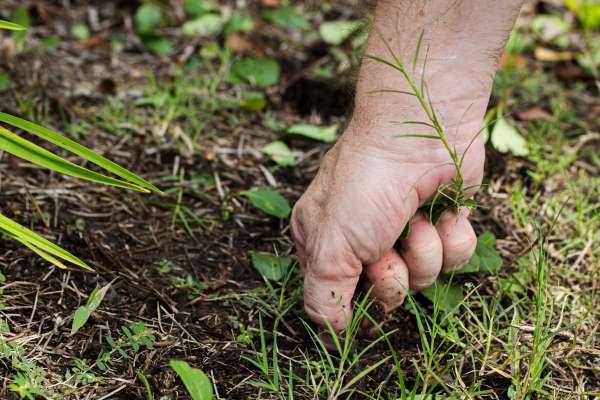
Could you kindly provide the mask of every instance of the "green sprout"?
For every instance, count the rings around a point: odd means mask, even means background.
[[[421,208],[427,212],[432,223],[436,224],[442,213],[448,209],[477,208],[477,203],[473,200],[467,198],[466,191],[472,187],[464,187],[464,179],[462,173],[462,167],[465,156],[479,134],[483,129],[475,134],[468,144],[464,152],[460,154],[457,148],[448,141],[447,135],[436,113],[425,78],[425,73],[429,48],[427,48],[418,85],[412,74],[415,71],[420,53],[424,32],[420,33],[412,62],[412,73],[408,69],[392,49],[388,41],[381,36],[387,50],[392,58],[392,62],[381,57],[367,54],[365,57],[393,68],[401,74],[409,86],[410,90],[383,89],[374,91],[380,93],[385,92],[412,96],[416,98],[426,115],[427,120],[412,120],[400,121],[399,125],[425,126],[433,129],[434,134],[426,134],[410,133],[398,135],[396,137],[409,138],[419,138],[440,141],[450,156],[451,162],[455,169],[455,176],[452,182],[439,186],[433,199]],[[408,233],[406,228],[403,237]]]

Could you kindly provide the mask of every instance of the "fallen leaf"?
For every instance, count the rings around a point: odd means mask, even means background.
[[[288,201],[278,192],[274,190],[264,189],[252,189],[254,190],[240,192],[240,195],[247,197],[253,205],[268,214],[280,218],[287,218],[291,212],[291,207]]]
[[[281,141],[275,141],[262,148],[262,152],[270,156],[272,160],[276,163],[281,166],[292,166],[296,164],[296,159],[293,153],[285,143]]]
[[[99,37],[91,37],[87,39],[80,42],[79,45],[80,47],[85,49],[87,48],[91,48],[101,46],[105,47],[105,46],[109,45],[109,43],[103,39]]]
[[[234,62],[231,68],[231,77],[240,81],[246,81],[261,87],[266,87],[274,85],[278,82],[280,74],[280,68],[278,63],[274,59],[247,58],[246,59],[238,60]]]
[[[534,52],[534,55],[537,60],[542,61],[551,62],[570,61],[575,58],[575,53],[568,51],[555,51],[551,49],[543,47],[537,47]]]
[[[543,120],[548,121],[552,120],[552,115],[540,107],[538,106],[533,106],[525,110],[518,112],[517,115],[518,118],[523,121],[534,121]]]
[[[276,7],[280,6],[281,2],[280,0],[261,0],[261,4],[262,6],[271,7]]]
[[[276,8],[269,8],[263,9],[260,13],[261,17],[267,21],[279,27],[287,29],[308,29],[310,26],[305,17],[294,8],[290,6],[283,6]]]
[[[336,134],[338,129],[338,125],[332,125],[327,127],[323,127],[315,125],[302,123],[294,125],[288,128],[286,132],[288,134],[305,136],[306,137],[328,143],[333,143],[336,139]]]
[[[517,156],[526,156],[528,153],[527,143],[525,139],[514,126],[510,125],[504,118],[501,118],[496,121],[491,133],[491,142],[495,149],[504,153],[509,152]]]
[[[346,21],[340,20],[338,21],[331,21],[322,23],[319,28],[319,33],[322,38],[325,42],[336,46],[341,44],[350,36],[357,30],[361,27],[361,21]]]
[[[208,36],[217,34],[221,32],[224,26],[225,21],[223,17],[219,15],[215,14],[205,14],[193,20],[188,21],[183,24],[182,29],[183,34],[187,36]]]
[[[290,256],[275,256],[257,252],[252,252],[251,255],[253,266],[262,276],[270,280],[279,281],[284,277],[289,270],[294,258]]]
[[[226,42],[226,46],[235,53],[241,55],[248,55],[252,53],[253,47],[252,43],[245,38],[243,34],[237,33],[232,33],[227,36]]]

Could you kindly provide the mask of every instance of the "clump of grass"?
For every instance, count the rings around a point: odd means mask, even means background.
[[[438,117],[431,98],[425,76],[429,47],[427,48],[421,71],[421,75],[418,81],[414,76],[421,49],[424,32],[419,36],[410,71],[393,50],[387,40],[381,36],[383,42],[393,61],[377,56],[368,54],[364,57],[388,66],[401,74],[409,86],[410,90],[383,89],[374,91],[400,94],[415,97],[426,115],[427,120],[413,120],[397,121],[400,125],[423,126],[433,129],[433,134],[406,133],[396,136],[403,138],[418,138],[439,141],[447,151],[455,170],[455,177],[450,183],[441,185],[438,189],[433,199],[421,208],[427,210],[431,221],[435,224],[443,212],[449,209],[470,208],[477,208],[477,203],[465,194],[470,187],[464,187],[464,178],[462,174],[462,167],[466,154],[481,131],[473,136],[463,153],[460,154],[456,146],[450,143],[447,134]]]

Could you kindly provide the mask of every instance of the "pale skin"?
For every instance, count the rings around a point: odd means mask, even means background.
[[[425,115],[414,97],[393,93],[374,92],[381,89],[408,90],[406,82],[398,72],[385,65],[367,60],[362,63],[357,84],[354,113],[348,126],[336,144],[323,158],[319,172],[294,208],[291,225],[300,264],[304,272],[304,303],[308,316],[323,327],[328,323],[337,331],[342,332],[351,315],[351,303],[362,273],[368,280],[372,295],[388,312],[401,305],[410,289],[418,290],[430,286],[442,271],[449,272],[462,266],[469,260],[476,246],[476,235],[468,219],[468,210],[446,211],[434,226],[418,208],[434,196],[440,185],[450,183],[456,174],[448,153],[438,141],[416,138],[397,138],[401,133],[433,133],[425,126],[402,126],[392,121],[425,120]],[[411,65],[419,37],[423,31],[422,48],[429,48],[425,73],[431,100],[451,143],[461,154],[481,128],[500,55],[522,4],[522,0],[430,0],[426,1],[379,0],[376,7],[373,28],[365,53],[391,60],[384,44],[385,39],[403,63]],[[483,138],[479,135],[468,149],[462,168],[465,188],[476,188],[481,183],[485,156]],[[397,248],[393,246],[410,220],[410,235]],[[420,77],[426,51],[421,51],[415,75]]]

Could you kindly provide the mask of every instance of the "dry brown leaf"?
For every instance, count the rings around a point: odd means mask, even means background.
[[[228,36],[226,42],[227,47],[237,54],[245,55],[251,53],[252,53],[253,47],[252,43],[241,34],[239,33],[233,33]]]
[[[533,106],[525,110],[517,113],[518,118],[523,121],[530,121],[543,120],[548,121],[552,119],[552,115],[540,107],[538,106]]]
[[[567,61],[573,60],[575,56],[573,52],[567,51],[555,51],[551,49],[543,47],[539,47],[535,49],[534,55],[536,59],[540,61],[552,62]]]
[[[527,58],[521,55],[517,54],[510,54],[506,52],[504,52],[501,57],[500,60],[500,65],[503,67],[507,65],[515,65],[519,67],[523,67],[527,66],[529,62]]]

